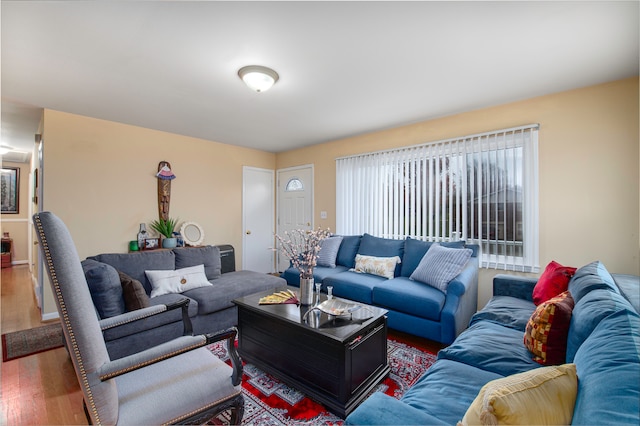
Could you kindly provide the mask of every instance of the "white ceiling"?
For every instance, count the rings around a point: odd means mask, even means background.
[[[639,71],[639,5],[638,1],[610,2],[249,2],[121,1],[117,2],[47,1],[5,1],[1,2],[2,144],[31,149],[42,107],[273,152],[295,148],[489,106],[638,75]],[[280,80],[270,91],[258,94],[249,90],[236,75],[239,68],[253,64],[269,66],[279,72]]]

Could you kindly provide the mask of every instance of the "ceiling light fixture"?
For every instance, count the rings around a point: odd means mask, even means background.
[[[9,146],[3,145],[1,146],[0,147],[0,155],[4,155],[13,150],[13,148]]]
[[[279,76],[277,72],[267,67],[256,65],[242,67],[238,72],[239,76],[249,88],[259,93],[266,91],[272,87],[278,80]]]

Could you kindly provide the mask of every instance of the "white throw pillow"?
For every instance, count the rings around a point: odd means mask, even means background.
[[[153,297],[171,293],[181,293],[185,291],[200,287],[213,285],[207,279],[205,273],[204,264],[175,270],[152,270],[144,271],[151,284],[152,288],[150,296]]]
[[[399,256],[387,257],[379,257],[356,254],[355,263],[355,268],[349,270],[360,273],[367,273],[384,277],[388,279],[394,278],[395,269],[397,264],[401,263],[401,260]]]

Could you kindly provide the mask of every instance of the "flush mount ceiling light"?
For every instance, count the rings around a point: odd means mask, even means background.
[[[276,71],[266,67],[257,65],[250,65],[242,68],[238,71],[238,75],[245,83],[248,87],[257,92],[263,92],[269,89],[278,81],[279,77]]]
[[[0,155],[4,155],[13,150],[13,148],[9,146],[3,145],[1,145],[0,148]]]

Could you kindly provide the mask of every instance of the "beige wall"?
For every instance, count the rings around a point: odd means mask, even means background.
[[[278,154],[276,167],[283,168],[313,162],[315,169],[314,225],[335,229],[335,158],[343,156],[422,143],[532,123],[540,123],[539,145],[540,261],[542,268],[551,260],[575,266],[581,266],[594,260],[601,260],[611,272],[640,274],[639,199],[639,88],[638,77],[464,113],[397,128],[340,140]],[[483,306],[491,295],[491,280],[498,271],[483,270],[480,277],[479,306]],[[328,211],[328,219],[320,219],[319,211]]]
[[[17,167],[20,169],[19,176],[20,181],[19,186],[19,214],[0,214],[1,232],[9,232],[10,236],[13,240],[13,264],[28,264],[28,237],[28,229],[30,225],[29,218],[30,196],[30,187],[31,183],[30,174],[30,163],[20,163],[8,162],[2,161],[2,167]]]
[[[173,171],[177,177],[172,182],[170,215],[184,221],[194,221],[203,227],[205,234],[205,244],[232,244],[236,250],[236,260],[239,267],[242,250],[242,166],[249,166],[275,170],[275,154],[249,149],[51,110],[44,110],[44,192],[43,207],[61,217],[70,229],[81,258],[104,252],[127,252],[129,240],[135,240],[141,222],[148,223],[158,218],[156,173],[159,162],[165,160],[171,163]]]

